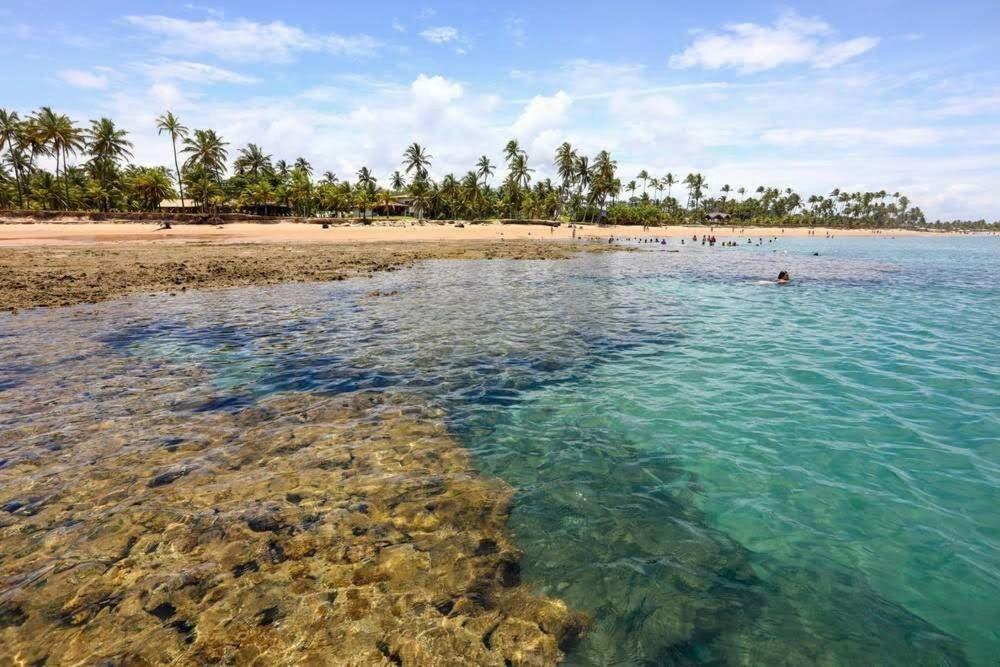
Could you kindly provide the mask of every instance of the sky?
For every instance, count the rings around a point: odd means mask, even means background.
[[[739,1],[602,3],[558,2],[238,2],[71,2],[4,0],[0,7],[0,105],[24,114],[47,104],[81,122],[108,115],[130,132],[139,164],[171,164],[170,141],[156,133],[155,117],[170,109],[190,128],[214,128],[235,150],[253,141],[277,159],[307,158],[319,175],[328,170],[346,179],[368,165],[384,184],[410,142],[425,144],[433,158],[432,177],[468,172],[482,153],[501,164],[503,145],[517,137],[538,177],[554,176],[553,153],[564,140],[590,155],[609,149],[625,183],[644,168],[654,176],[703,172],[713,194],[723,185],[792,187],[806,196],[834,189],[901,191],[933,219],[1000,219],[1000,0],[822,0],[784,4]]]

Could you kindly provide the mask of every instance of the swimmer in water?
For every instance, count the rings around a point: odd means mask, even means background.
[[[782,269],[779,274],[777,280],[777,284],[786,284],[790,282],[790,276],[788,272]]]

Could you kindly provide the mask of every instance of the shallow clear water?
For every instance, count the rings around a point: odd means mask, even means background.
[[[1000,242],[995,238],[877,239],[790,239],[733,249],[639,245],[643,252],[584,256],[565,262],[430,262],[400,273],[341,284],[285,286],[126,299],[116,303],[2,317],[0,323],[0,427],[30,423],[33,416],[4,410],[4,396],[27,387],[64,411],[93,398],[61,395],[59,367],[88,367],[104,379],[140,362],[144,371],[174,376],[193,366],[198,391],[180,395],[172,409],[191,416],[237,410],[278,392],[338,393],[369,389],[415,394],[443,409],[451,429],[473,453],[480,469],[509,481],[518,491],[511,527],[522,551],[525,581],[593,616],[593,630],[569,658],[571,664],[991,664],[1000,650],[1000,356],[995,342],[1000,310]],[[794,283],[783,288],[765,282],[784,267]],[[0,460],[17,456],[16,446],[0,450]],[[399,294],[368,298],[374,288]]]

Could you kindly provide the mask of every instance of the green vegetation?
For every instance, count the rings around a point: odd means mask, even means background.
[[[497,166],[484,154],[464,176],[447,175],[435,182],[428,174],[434,158],[423,145],[412,143],[403,153],[399,170],[394,171],[382,186],[368,167],[361,167],[350,182],[328,171],[315,181],[312,166],[301,156],[291,166],[252,143],[236,151],[230,168],[230,145],[212,129],[189,129],[170,111],[157,118],[156,131],[170,140],[174,168],[130,165],[132,142],[108,117],[92,121],[87,129],[46,106],[24,118],[0,108],[0,209],[42,210],[156,211],[165,200],[180,198],[180,204],[209,212],[224,209],[264,215],[333,216],[389,215],[406,212],[419,218],[450,219],[518,218],[651,225],[711,222],[716,225],[872,227],[926,227],[925,215],[901,193],[832,191],[829,195],[814,195],[805,200],[793,190],[759,186],[750,195],[745,187],[722,186],[714,197],[703,174],[693,173],[681,179],[669,173],[658,177],[643,169],[623,186],[616,162],[606,150],[590,159],[565,142],[557,149],[553,163],[558,179],[534,179],[528,156],[515,139],[508,142],[502,152],[507,172],[502,182],[492,184]],[[997,223],[955,221],[946,225],[950,229],[995,229]],[[40,158],[54,165],[54,174],[38,165]]]

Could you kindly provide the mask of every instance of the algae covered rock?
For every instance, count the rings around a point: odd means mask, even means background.
[[[557,663],[583,629],[585,620],[560,601],[532,595],[519,581],[519,553],[506,529],[512,488],[475,472],[468,455],[441,425],[440,416],[419,405],[372,394],[332,397],[287,393],[238,412],[177,413],[165,409],[143,413],[141,436],[128,418],[80,420],[71,433],[72,457],[49,456],[34,447],[44,426],[8,430],[0,444],[18,453],[0,471],[2,593],[0,597],[0,640],[7,658],[31,664],[130,664],[543,665]]]

